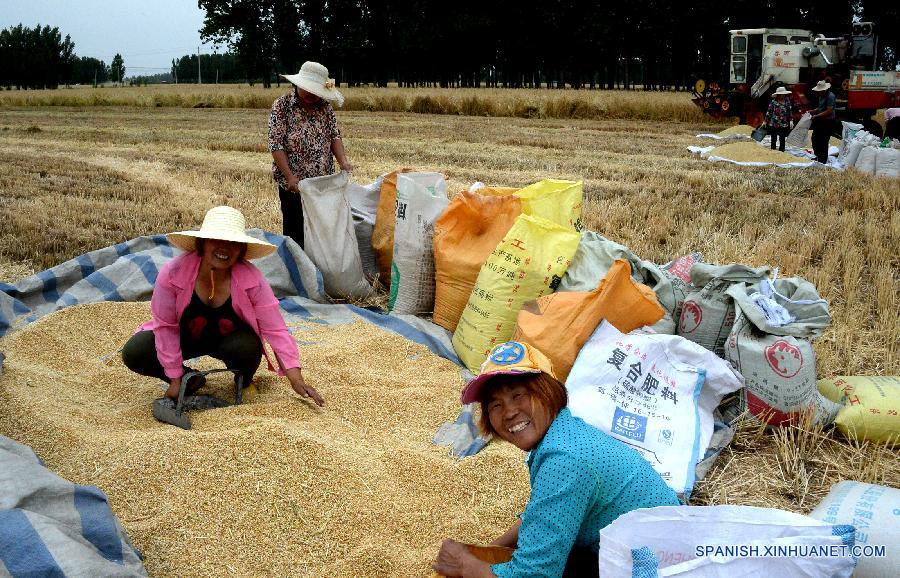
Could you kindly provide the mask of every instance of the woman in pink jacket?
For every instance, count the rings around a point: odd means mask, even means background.
[[[299,395],[312,398],[320,407],[325,403],[316,390],[306,384],[302,376],[298,349],[281,316],[278,301],[261,272],[248,261],[274,252],[275,246],[246,235],[244,216],[235,208],[220,206],[209,210],[199,231],[184,231],[167,235],[169,242],[187,252],[168,262],[159,272],[151,301],[152,320],[141,326],[124,347],[122,354],[125,365],[138,374],[160,378],[168,384],[166,396],[177,400],[182,375],[189,370],[183,364],[184,359],[206,355],[222,360],[228,368],[242,372],[245,384],[249,384],[265,354],[271,371],[276,369],[263,347],[263,340],[268,342],[275,354],[278,374],[287,376],[293,388]],[[192,395],[205,384],[205,378],[198,375],[188,385],[185,395]]]

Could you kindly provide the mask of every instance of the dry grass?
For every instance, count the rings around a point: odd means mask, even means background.
[[[830,304],[834,324],[815,344],[819,377],[861,374],[900,375],[900,183],[840,172],[741,167],[696,159],[685,150],[697,133],[722,131],[721,124],[626,120],[563,120],[339,111],[338,116],[357,179],[364,182],[402,166],[444,171],[454,192],[478,180],[495,185],[522,186],[546,177],[585,180],[584,225],[630,247],[636,254],[659,263],[693,250],[703,251],[710,262],[779,266],[783,275],[800,275],[812,281]],[[0,173],[0,282],[137,235],[197,226],[208,207],[228,201],[243,210],[251,225],[280,231],[277,197],[269,175],[270,155],[265,151],[265,111],[161,108],[70,108],[0,109],[0,163],[11,168]],[[788,431],[775,434],[745,428],[695,493],[694,502],[769,505],[806,513],[837,479],[859,479],[897,485],[900,453],[882,446],[853,445],[829,432]],[[337,419],[334,405],[321,415],[280,399],[278,393],[261,424],[246,416],[240,439],[249,431],[279,432],[259,450],[225,456],[182,452],[128,449],[121,458],[104,457],[102,446],[73,479],[83,482],[96,479],[132,530],[143,521],[121,489],[125,472],[141,471],[159,457],[175,476],[176,496],[199,503],[202,516],[214,516],[225,534],[240,515],[216,513],[230,482],[218,472],[193,490],[187,480],[205,475],[199,463],[207,455],[217,469],[239,462],[252,472],[273,468],[281,481],[261,498],[268,504],[292,478],[284,464],[285,446],[309,452],[316,447],[308,433],[317,419],[354,439],[367,439]],[[268,543],[272,575],[292,556],[347,556],[345,565],[317,566],[332,571],[354,567],[379,568],[387,547],[401,549],[391,568],[421,568],[437,532],[380,546],[372,542],[323,546],[303,541],[342,516],[368,530],[394,526],[458,528],[457,538],[482,539],[501,529],[508,511],[475,494],[453,494],[446,504],[465,503],[465,514],[451,519],[409,506],[394,516],[389,505],[373,502],[360,513],[340,506],[346,494],[316,494],[322,509],[291,518],[292,539]],[[379,450],[378,459],[344,465],[354,455],[346,445],[335,446],[335,463],[350,469],[346,491],[367,492],[354,475],[370,467],[382,473],[393,461],[386,431],[375,422],[355,421],[348,375],[334,366],[334,358],[304,351],[314,382],[344,408],[339,415],[355,424]],[[9,423],[11,409],[21,413],[36,404],[43,394],[38,387],[11,393],[3,380],[2,431],[33,444],[52,466],[63,445],[78,438],[62,417],[88,410],[66,405],[39,421]],[[416,451],[431,457],[402,488],[409,492],[439,493],[457,474],[443,452],[419,439]],[[499,447],[456,467],[481,480],[492,492],[525,469],[508,469]],[[455,400],[438,397],[423,401],[428,420],[405,425],[428,437],[440,421],[454,415]],[[186,517],[166,527],[212,557],[223,552]],[[146,403],[151,396],[149,385],[136,399],[133,386],[122,386],[100,400],[116,404]],[[160,448],[177,448],[183,438],[159,434]],[[228,563],[238,570],[258,571],[257,561]],[[166,544],[163,530],[154,530],[147,543]],[[388,372],[394,368],[385,363],[365,370]],[[263,398],[276,392],[275,384],[263,385]],[[394,375],[388,378],[394,387],[404,383]],[[151,569],[164,575],[165,562]],[[155,424],[144,415],[141,428]]]
[[[631,91],[470,89],[455,89],[343,88],[345,111],[390,112],[406,112],[453,115],[541,118],[677,120],[703,122],[704,114],[691,102],[688,93]],[[267,89],[242,85],[172,85],[146,87],[90,88],[28,91],[0,91],[0,106],[57,106],[100,107],[113,106],[203,108],[270,108],[274,99],[288,91],[288,85]]]

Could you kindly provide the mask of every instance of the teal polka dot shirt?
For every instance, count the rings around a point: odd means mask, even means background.
[[[572,546],[587,547],[599,551],[599,531],[623,514],[636,509],[679,504],[678,498],[651,466],[638,452],[571,414],[568,408],[563,408],[550,426],[543,439],[525,460],[530,472],[531,496],[524,512],[515,553],[510,563],[492,565],[492,572],[499,578],[557,577],[562,576]]]

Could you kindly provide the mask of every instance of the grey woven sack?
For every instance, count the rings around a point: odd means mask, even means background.
[[[759,292],[744,283],[735,283],[725,292],[734,299],[738,314],[725,347],[725,358],[746,378],[742,404],[755,417],[766,420],[773,425],[779,425],[796,419],[800,413],[814,412],[816,422],[827,423],[833,420],[837,407],[819,394],[816,384],[816,360],[811,341],[819,337],[831,321],[827,303],[821,299],[812,284],[800,278],[787,278],[759,283]]]
[[[612,266],[616,259],[623,259],[629,262],[632,272],[632,276],[638,283],[644,280],[640,273],[641,260],[625,246],[608,239],[593,231],[586,230],[581,233],[581,239],[572,261],[557,291],[576,291],[587,292],[595,290]]]
[[[736,316],[733,298],[725,292],[734,283],[742,282],[750,286],[753,293],[761,280],[767,278],[772,270],[768,267],[752,268],[741,264],[717,265],[698,263],[691,268],[691,283],[686,294],[677,328],[677,334],[706,348],[720,357],[724,357],[724,348]]]

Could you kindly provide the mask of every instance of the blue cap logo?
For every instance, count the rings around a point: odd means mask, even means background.
[[[511,365],[519,362],[524,358],[525,352],[525,348],[521,343],[515,342],[507,342],[497,346],[494,350],[490,357],[490,361],[498,365]]]

